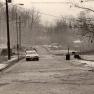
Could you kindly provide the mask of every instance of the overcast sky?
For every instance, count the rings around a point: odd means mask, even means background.
[[[71,15],[76,16],[82,9],[77,8],[73,7],[70,8],[70,5],[65,3],[51,3],[54,2],[70,2],[80,4],[79,1],[81,0],[12,0],[13,3],[24,3],[24,7],[27,8],[32,8],[32,7],[41,12],[45,14],[40,14],[42,15],[42,19],[45,23],[50,22],[51,22],[56,19],[57,19],[61,16],[66,16]],[[81,5],[88,7],[93,8],[94,4],[94,0],[88,0],[91,2],[86,2]],[[43,2],[52,2],[50,3],[41,3]],[[41,2],[39,3],[33,3],[35,2]],[[45,15],[48,14],[50,15]],[[85,1],[87,0],[83,0]]]

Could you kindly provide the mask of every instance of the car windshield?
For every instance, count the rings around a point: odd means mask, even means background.
[[[34,51],[26,51],[26,54],[36,54],[36,52]]]

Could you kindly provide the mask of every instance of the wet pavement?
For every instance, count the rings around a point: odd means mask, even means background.
[[[94,94],[94,72],[88,71],[91,68],[80,64],[78,65],[73,63],[69,61],[66,61],[64,56],[55,56],[50,54],[45,48],[41,47],[37,47],[39,55],[40,55],[40,60],[38,61],[25,61],[25,59],[22,60],[11,67],[5,71],[1,73],[0,78],[0,94]]]

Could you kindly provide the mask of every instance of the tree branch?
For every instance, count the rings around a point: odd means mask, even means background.
[[[74,4],[75,7],[87,10],[94,12],[94,10],[86,7],[75,5]]]

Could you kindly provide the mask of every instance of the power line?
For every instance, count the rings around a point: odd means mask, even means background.
[[[38,12],[41,14],[54,17],[57,18],[59,18],[59,16],[57,16],[50,14],[42,12]]]
[[[69,3],[71,2],[30,2],[33,4],[64,4]]]

